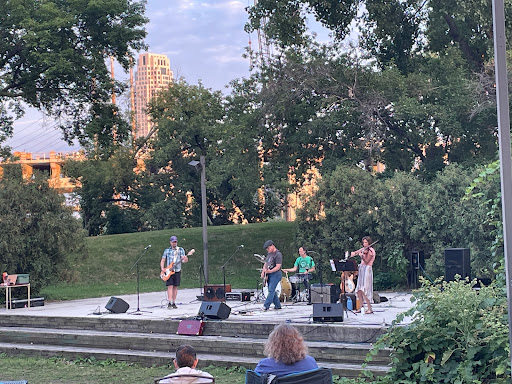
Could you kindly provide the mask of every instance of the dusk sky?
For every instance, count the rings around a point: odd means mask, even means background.
[[[175,78],[182,77],[190,84],[196,84],[200,80],[204,86],[227,93],[225,86],[233,79],[249,76],[249,60],[242,57],[249,43],[249,36],[243,29],[247,19],[246,7],[253,4],[253,0],[207,0],[203,1],[181,0],[148,0],[146,14],[150,20],[147,26],[146,42],[149,46],[148,52],[168,55]],[[77,150],[78,148],[70,148],[61,140],[62,134],[54,127],[55,122],[34,110],[29,110],[24,118],[15,123],[14,137],[6,142],[16,151],[40,152]],[[122,72],[117,66],[115,75],[117,80],[129,80],[129,75]],[[255,33],[251,36],[253,48],[257,47],[257,37]],[[123,97],[119,100],[123,104]]]

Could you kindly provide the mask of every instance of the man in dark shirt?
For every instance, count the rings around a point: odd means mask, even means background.
[[[275,246],[272,240],[267,240],[264,245],[264,247],[267,251],[267,255],[261,275],[261,279],[265,278],[268,285],[268,294],[264,303],[263,310],[267,311],[272,303],[273,303],[276,310],[281,309],[281,304],[278,295],[276,295],[276,287],[281,282],[282,274],[281,270],[282,262],[282,254]]]

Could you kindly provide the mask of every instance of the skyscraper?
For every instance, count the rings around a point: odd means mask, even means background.
[[[161,54],[146,53],[139,55],[135,76],[135,119],[136,123],[135,138],[138,138],[147,136],[152,126],[147,111],[147,105],[151,98],[154,97],[159,90],[167,88],[173,79],[173,73],[170,68],[170,62],[168,56]]]

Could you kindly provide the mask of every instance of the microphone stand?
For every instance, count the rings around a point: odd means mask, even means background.
[[[226,299],[226,281],[225,268],[226,264],[230,261],[239,250],[243,246],[238,246],[234,253],[231,255],[221,267],[221,268],[223,272],[223,279],[224,297],[224,302]]]
[[[140,305],[140,301],[139,280],[139,262],[145,254],[150,247],[146,247],[143,252],[137,260],[130,270],[131,272],[135,266],[136,270],[137,278],[137,310],[130,313],[128,314],[133,314],[140,315],[143,313],[141,312],[146,312],[151,313],[150,311],[141,311],[139,305]]]

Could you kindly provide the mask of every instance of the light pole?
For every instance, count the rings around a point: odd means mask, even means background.
[[[206,194],[206,187],[205,164],[205,156],[201,154],[200,158],[200,162],[194,161],[189,162],[188,164],[201,172],[201,195],[202,217],[202,227],[203,249],[203,257],[204,273],[205,285],[208,285],[208,250],[207,227],[207,217]]]

